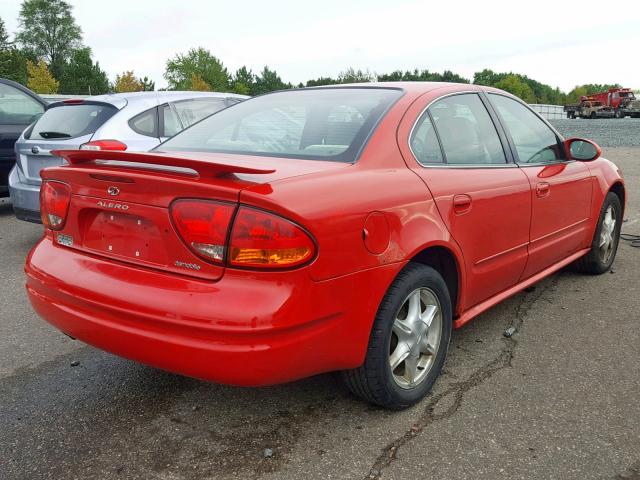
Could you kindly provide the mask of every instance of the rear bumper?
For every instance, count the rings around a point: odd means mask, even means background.
[[[379,301],[402,264],[389,265],[323,282],[312,282],[306,269],[288,272],[247,272],[228,269],[218,283],[137,268],[82,254],[53,244],[46,236],[30,253],[26,267],[28,296],[38,314],[68,335],[115,354],[169,371],[221,383],[249,386],[269,385],[294,380],[322,372],[358,367],[364,359],[371,326]]]
[[[9,191],[16,216],[22,220],[33,221],[32,218],[37,218],[36,222],[40,224],[40,212],[39,197],[40,185],[29,184],[23,181],[17,167],[14,167],[10,172],[8,181],[9,187]],[[17,212],[24,212],[26,218],[21,217]]]

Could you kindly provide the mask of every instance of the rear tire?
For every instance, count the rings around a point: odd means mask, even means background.
[[[579,259],[575,263],[576,269],[580,272],[594,274],[601,274],[606,272],[611,268],[617,252],[622,221],[622,206],[619,198],[614,192],[609,192],[605,198],[600,213],[596,229],[589,253]]]
[[[452,329],[452,310],[449,292],[441,275],[431,267],[410,262],[398,275],[384,296],[374,320],[364,364],[358,368],[342,372],[343,379],[350,390],[357,396],[371,403],[387,408],[396,410],[406,408],[420,401],[430,390],[441,370],[445,360]]]

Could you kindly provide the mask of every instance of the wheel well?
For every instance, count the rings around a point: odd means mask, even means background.
[[[455,316],[457,309],[458,301],[460,273],[456,259],[453,253],[448,248],[437,246],[424,249],[413,257],[410,261],[429,266],[439,272],[442,276],[446,284],[449,291],[452,303],[452,310]]]
[[[621,205],[622,205],[623,213],[624,214],[625,201],[626,195],[625,189],[622,183],[618,182],[614,183],[610,189],[610,191],[614,193],[619,197]]]

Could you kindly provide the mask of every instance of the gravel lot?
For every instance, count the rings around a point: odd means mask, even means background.
[[[624,119],[570,119],[552,120],[551,122],[561,134],[567,138],[572,137],[581,137],[590,139],[594,141],[604,148],[623,147],[636,147],[640,146],[640,118],[626,118]]]
[[[233,388],[192,380],[135,364],[70,340],[38,318],[31,310],[24,292],[22,267],[26,254],[41,234],[41,227],[16,221],[7,202],[0,200],[0,276],[3,280],[0,302],[0,479],[284,479],[407,479],[640,479],[640,251],[622,241],[612,274],[584,277],[567,270],[508,300],[453,334],[450,356],[431,395],[412,409],[397,414],[368,406],[352,398],[332,374],[285,385],[258,389]],[[605,148],[605,155],[624,169],[630,194],[625,232],[640,234],[640,148]],[[511,339],[501,335],[511,325],[518,331]],[[600,125],[596,122],[570,121],[572,125]],[[624,125],[626,121],[604,121],[609,125]]]

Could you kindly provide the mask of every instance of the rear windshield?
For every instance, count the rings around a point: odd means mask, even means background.
[[[113,115],[118,111],[116,107],[108,104],[90,103],[54,106],[46,111],[29,131],[24,134],[27,139],[55,139],[74,138],[94,133],[100,127]]]
[[[247,100],[217,113],[186,129],[158,147],[157,151],[191,151],[239,154],[348,162],[354,162],[369,135],[387,110],[402,94],[402,90],[385,88],[327,88],[325,89],[291,90],[266,95]]]

